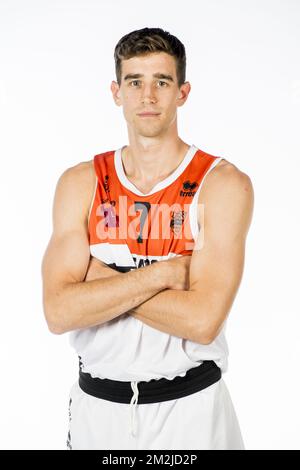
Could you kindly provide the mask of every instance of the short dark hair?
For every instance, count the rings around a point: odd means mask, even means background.
[[[145,28],[133,31],[127,34],[120,39],[117,44],[114,51],[115,67],[116,76],[118,85],[120,86],[122,73],[121,68],[121,61],[129,59],[135,56],[143,55],[155,52],[166,52],[175,58],[177,79],[179,88],[185,81],[186,69],[186,58],[185,47],[179,39],[168,32],[160,28]]]

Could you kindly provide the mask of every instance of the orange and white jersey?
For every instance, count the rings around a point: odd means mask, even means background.
[[[197,205],[202,184],[205,177],[222,159],[202,151],[191,144],[183,160],[173,173],[155,185],[149,193],[144,194],[126,177],[121,158],[122,148],[95,155],[94,166],[96,177],[95,191],[89,213],[88,224],[90,251],[93,256],[120,272],[127,272],[174,256],[191,254],[199,232],[197,217]],[[204,360],[214,360],[224,373],[227,369],[228,349],[224,331],[225,325],[219,334],[211,344],[204,345],[162,332],[125,313],[103,324],[93,327],[70,332],[70,342],[81,358],[82,370],[96,377],[125,381],[158,379],[164,377],[171,379],[178,375],[184,376],[188,369],[198,366]]]

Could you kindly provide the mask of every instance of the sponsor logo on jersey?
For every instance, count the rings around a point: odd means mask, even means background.
[[[171,217],[170,226],[173,232],[177,235],[179,235],[181,231],[183,223],[187,213],[186,212],[182,210],[183,211],[172,211],[171,213]]]
[[[153,263],[158,261],[158,259],[153,259],[145,258],[134,256],[132,256],[133,259],[136,266],[136,268],[141,268],[147,266],[148,266]]]

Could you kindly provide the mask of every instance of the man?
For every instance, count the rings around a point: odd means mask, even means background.
[[[130,33],[120,39],[115,49],[116,81],[112,81],[111,90],[116,106],[122,106],[128,129],[129,145],[96,155],[94,159],[67,169],[60,177],[55,192],[53,211],[53,233],[42,262],[44,311],[50,331],[57,334],[71,331],[70,340],[79,357],[79,378],[71,389],[69,405],[70,427],[67,444],[71,449],[245,449],[235,411],[222,375],[226,371],[228,351],[224,330],[226,321],[242,278],[246,237],[251,222],[254,196],[250,178],[227,160],[209,154],[184,142],[177,134],[177,108],[185,103],[191,88],[185,77],[185,48],[178,39],[160,28],[145,28]]]

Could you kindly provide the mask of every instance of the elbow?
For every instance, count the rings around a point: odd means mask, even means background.
[[[48,329],[50,332],[56,335],[60,335],[66,332],[67,331],[60,322],[53,318],[54,317],[48,318],[50,317],[46,318]]]
[[[210,336],[206,336],[203,338],[201,338],[201,342],[199,343],[206,345],[207,345],[211,344],[214,340],[215,338]]]
[[[217,335],[210,325],[205,324],[203,323],[205,322],[201,321],[199,326],[199,322],[194,326],[193,333],[194,337],[193,341],[200,344],[207,345],[211,344],[215,339]]]
[[[52,322],[47,322],[48,328],[50,332],[56,335],[60,335],[66,332],[59,324]]]
[[[208,345],[214,342],[221,332],[225,321],[228,315],[228,311],[223,310],[215,310],[207,308],[208,315],[204,315],[201,311],[201,315],[196,311],[193,316],[194,320],[194,324],[193,333],[195,337],[194,341],[200,344]]]
[[[48,330],[52,333],[56,335],[60,335],[66,332],[67,330],[63,327],[61,319],[61,316],[46,304],[44,304],[44,314],[48,328]]]
[[[207,345],[211,344],[214,341],[215,337],[207,335],[202,333],[203,334],[198,334],[198,335],[195,341],[196,342],[200,344]]]

